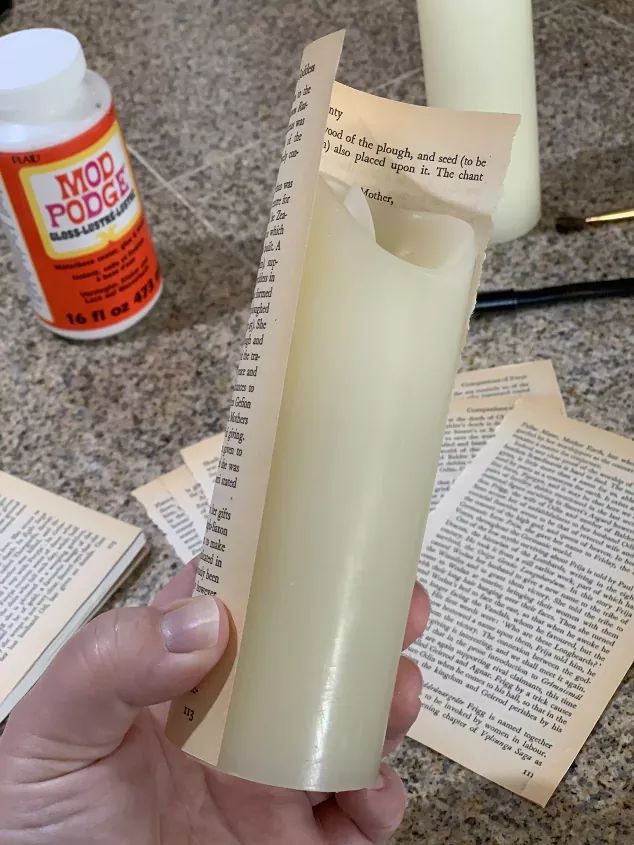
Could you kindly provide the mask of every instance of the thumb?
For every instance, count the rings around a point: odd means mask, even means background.
[[[201,596],[175,602],[166,608],[124,608],[108,612],[96,618],[69,640],[37,683],[14,710],[3,737],[3,750],[52,764],[56,774],[85,765],[110,753],[120,744],[142,707],[166,701],[194,687],[218,661],[226,648],[229,630],[228,615],[223,605],[211,597]]]

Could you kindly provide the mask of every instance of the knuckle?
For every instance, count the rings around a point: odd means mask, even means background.
[[[118,618],[121,610],[114,610],[96,617],[84,629],[78,639],[78,658],[81,664],[81,668],[87,673],[89,677],[111,675],[116,664]]]

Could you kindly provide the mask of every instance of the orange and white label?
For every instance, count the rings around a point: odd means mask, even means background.
[[[112,107],[100,122],[82,135],[57,146],[25,153],[0,153],[0,219],[8,233],[20,269],[38,316],[52,327],[69,332],[96,331],[129,319],[149,306],[159,293],[161,282],[159,267],[126,147]]]

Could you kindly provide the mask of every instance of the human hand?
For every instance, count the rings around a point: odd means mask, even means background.
[[[251,783],[205,767],[185,755],[165,738],[164,725],[170,700],[195,686],[220,659],[228,640],[228,618],[224,606],[207,597],[190,598],[197,568],[195,560],[177,574],[148,608],[122,608],[98,616],[68,642],[33,689],[15,708],[0,742],[0,845],[167,845],[367,845],[387,842],[400,822],[405,808],[405,793],[399,777],[382,763],[379,788],[327,795],[288,790]],[[421,680],[416,665],[401,657],[385,745],[386,754],[398,744],[418,713]],[[414,641],[423,631],[429,616],[428,595],[417,585],[412,598],[404,646]]]

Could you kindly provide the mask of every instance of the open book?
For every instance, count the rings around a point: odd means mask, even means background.
[[[4,719],[36,681],[68,638],[91,617],[146,554],[146,538],[138,528],[91,510],[0,471],[0,722]]]

